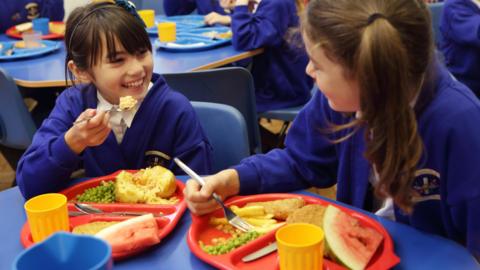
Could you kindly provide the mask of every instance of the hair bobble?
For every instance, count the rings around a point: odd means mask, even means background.
[[[138,14],[135,6],[132,2],[125,0],[115,0],[115,4],[118,6],[123,8],[124,9],[140,21],[142,25],[146,28],[146,26],[144,22]]]
[[[388,20],[388,18],[384,15],[380,13],[374,13],[370,15],[367,20],[366,26],[367,26],[374,22],[375,20],[380,18]]]

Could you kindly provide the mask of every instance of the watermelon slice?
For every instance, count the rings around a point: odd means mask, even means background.
[[[126,252],[149,246],[154,245],[160,242],[158,234],[159,229],[156,221],[152,214],[147,214],[120,222],[104,229],[98,232],[95,236],[107,241],[112,246],[112,253],[122,252]]]
[[[383,236],[378,232],[371,228],[361,226],[358,220],[342,211],[335,206],[329,205],[325,212],[323,223],[326,241],[329,247],[330,251],[339,262],[351,269],[365,269],[368,263],[383,240]]]

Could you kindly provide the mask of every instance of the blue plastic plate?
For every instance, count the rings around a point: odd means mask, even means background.
[[[159,48],[168,51],[177,52],[198,51],[211,49],[220,46],[230,43],[230,39],[213,39],[206,37],[196,35],[186,34],[177,34],[176,42],[162,43],[157,39],[154,44],[155,48]]]
[[[45,47],[37,48],[27,48],[23,49],[19,48],[14,48],[14,44],[19,41],[0,42],[2,48],[0,51],[0,60],[12,60],[40,56],[54,51],[60,48],[61,45],[60,42],[44,40],[40,42],[45,45]],[[6,51],[13,47],[13,54],[11,55],[5,55]]]
[[[212,38],[214,37],[217,39],[222,39],[231,40],[231,35],[227,37],[221,37],[221,34],[224,34],[232,30],[228,27],[222,26],[216,26],[214,27],[199,28],[193,29],[189,29],[184,32],[184,34],[193,35]]]

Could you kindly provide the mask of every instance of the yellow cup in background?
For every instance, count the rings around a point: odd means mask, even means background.
[[[300,269],[305,270],[315,270],[322,269],[323,265],[324,241],[324,233],[322,228],[311,224],[301,223],[295,223],[293,224],[288,224],[278,229],[275,235],[277,241],[278,247],[279,265],[281,270],[296,270]]]
[[[155,11],[152,9],[146,9],[142,10],[138,10],[138,12],[137,12],[144,22],[147,28],[153,27],[155,24]]]
[[[58,231],[70,231],[67,204],[67,199],[65,195],[57,193],[48,193],[46,194],[39,195],[28,200],[24,205],[32,237],[33,242],[39,242],[50,236],[52,234]]]
[[[176,23],[174,22],[160,22],[158,25],[158,37],[161,43],[162,42],[174,42],[176,39]]]

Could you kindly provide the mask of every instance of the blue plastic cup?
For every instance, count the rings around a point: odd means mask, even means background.
[[[34,31],[41,32],[43,36],[44,35],[48,35],[49,33],[49,18],[45,18],[41,17],[43,18],[37,18],[32,20],[33,28]]]
[[[109,244],[103,240],[95,237],[86,235],[75,235],[70,233],[58,232],[43,241],[36,244],[25,250],[16,257],[12,269],[16,270],[39,269],[71,270],[76,269],[105,270],[109,270],[113,269],[113,263],[111,255],[111,248]]]

